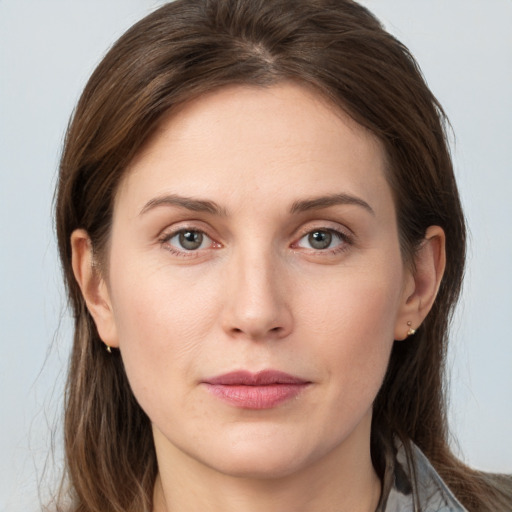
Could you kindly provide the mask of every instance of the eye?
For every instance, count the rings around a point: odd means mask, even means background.
[[[313,248],[318,249],[326,249],[331,245],[333,237],[331,232],[325,231],[315,231],[307,235],[307,241]]]
[[[167,236],[161,241],[166,243],[174,249],[181,251],[195,251],[207,247],[211,247],[213,243],[212,239],[202,232],[202,231],[190,229],[183,229]]]
[[[299,239],[295,246],[309,249],[318,250],[318,251],[330,249],[333,250],[339,249],[343,244],[347,242],[347,236],[337,231],[330,229],[317,229],[308,233]]]

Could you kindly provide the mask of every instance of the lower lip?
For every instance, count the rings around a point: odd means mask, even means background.
[[[273,408],[298,396],[308,385],[307,383],[302,383],[298,384],[279,384],[263,385],[259,386],[255,385],[230,385],[206,384],[208,389],[212,394],[231,405],[241,408],[257,410]]]

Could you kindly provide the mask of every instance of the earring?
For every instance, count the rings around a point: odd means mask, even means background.
[[[410,326],[412,326],[412,322],[410,321],[408,321],[407,324],[409,328],[408,333],[407,331],[407,336],[410,336],[415,334],[416,332],[417,331]]]
[[[111,347],[105,343],[104,343],[106,350],[110,355],[112,352]]]

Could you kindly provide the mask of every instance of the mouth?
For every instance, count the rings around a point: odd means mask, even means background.
[[[221,400],[235,407],[257,410],[273,408],[296,397],[309,386],[311,382],[286,373],[274,370],[266,370],[255,373],[247,371],[236,371],[217,376],[203,381],[208,391]]]

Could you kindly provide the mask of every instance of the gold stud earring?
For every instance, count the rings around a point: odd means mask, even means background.
[[[412,322],[410,321],[408,321],[407,324],[409,328],[408,333],[407,331],[407,336],[410,336],[415,334],[416,332],[416,330],[412,328]]]
[[[112,352],[111,347],[105,343],[104,343],[106,350],[110,355]]]

